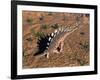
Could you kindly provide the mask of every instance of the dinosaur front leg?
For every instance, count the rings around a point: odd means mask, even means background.
[[[61,47],[60,54],[63,50],[64,43],[62,41],[60,45]]]

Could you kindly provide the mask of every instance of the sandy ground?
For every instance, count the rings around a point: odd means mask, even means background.
[[[53,67],[76,66],[82,66],[89,65],[89,15],[87,14],[64,13],[59,13],[43,12],[39,12],[23,11],[22,15],[23,19],[23,54],[23,68],[36,68],[49,67]],[[33,56],[37,51],[38,49],[37,45],[38,37],[40,37],[36,35],[36,33],[41,32],[48,34],[54,32],[55,28],[52,28],[51,25],[58,24],[58,25],[67,26],[75,24],[75,23],[79,21],[81,21],[81,28],[78,29],[71,34],[67,37],[66,38],[64,42],[63,52],[60,54],[54,54],[50,55],[50,58],[48,59],[44,56],[40,58],[37,58]],[[47,25],[47,27],[44,27],[43,29],[42,25]]]

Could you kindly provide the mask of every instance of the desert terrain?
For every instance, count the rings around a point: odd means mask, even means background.
[[[23,22],[22,20],[23,26],[23,37],[22,35],[23,41],[23,53],[22,59],[23,65],[22,65],[24,69],[33,68],[37,68],[54,67],[69,67],[80,66],[84,66],[89,65],[89,55],[90,57],[89,50],[89,14],[76,13],[54,12],[42,12],[28,11],[24,11],[22,12],[22,16]],[[81,27],[72,33],[68,36],[66,38],[64,41],[64,43],[63,52],[60,54],[54,54],[50,55],[49,59],[44,56],[40,57],[42,58],[37,58],[34,56],[33,56],[38,50],[38,45],[37,43],[39,38],[43,36],[43,34],[49,34],[53,32],[57,29],[62,26],[64,27],[73,25],[80,21],[81,23],[80,25]]]

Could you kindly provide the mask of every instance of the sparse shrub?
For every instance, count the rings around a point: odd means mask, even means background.
[[[85,33],[84,32],[80,32],[81,35],[85,35]]]
[[[36,34],[35,33],[35,31],[33,27],[31,30],[32,35]]]
[[[57,23],[53,25],[50,26],[55,29],[59,28],[59,25]]]
[[[45,24],[40,27],[43,29],[47,29],[49,26]]]
[[[41,20],[43,20],[43,17],[38,18]]]
[[[83,42],[85,43],[80,43],[81,49],[86,49],[84,50],[89,51],[89,42]]]
[[[86,65],[86,62],[81,59],[76,59],[79,63],[82,67],[83,66]]]
[[[39,32],[35,33],[36,37],[41,38],[39,37],[44,37],[44,33],[42,32]]]
[[[63,19],[61,20],[65,21],[66,19],[64,13],[63,15]]]
[[[26,39],[26,40],[30,42],[34,40],[30,37]]]
[[[85,14],[86,17],[89,17],[89,14]]]
[[[76,61],[75,60],[80,64],[80,66],[88,65],[87,64],[89,63],[79,57],[77,53],[76,52],[72,58],[72,60]]]
[[[32,25],[33,23],[33,19],[31,18],[29,18],[26,20],[29,25]]]
[[[48,15],[52,15],[52,12],[49,12]]]
[[[77,20],[79,22],[81,17],[79,16],[77,16],[76,18],[76,22]]]
[[[44,36],[45,34],[42,32],[36,32],[32,27],[31,32],[31,34],[34,35],[39,38]]]
[[[44,18],[44,16],[42,14],[39,18],[39,20],[43,20]]]

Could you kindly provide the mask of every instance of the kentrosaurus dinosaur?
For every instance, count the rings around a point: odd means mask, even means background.
[[[79,23],[75,23],[77,24],[73,24],[75,25],[73,26],[62,28],[57,29],[59,30],[55,30],[52,34],[51,32],[51,36],[48,37],[48,42],[45,44],[47,45],[46,48],[43,53],[42,53],[38,55],[35,54],[35,56],[39,57],[44,56],[46,55],[48,59],[49,57],[49,55],[52,54],[57,53],[61,53],[63,51],[64,41],[66,37],[75,31],[80,27],[80,24]]]

